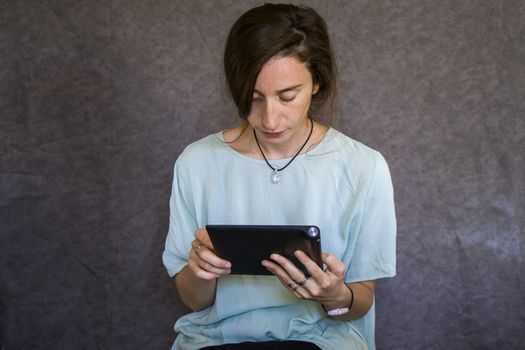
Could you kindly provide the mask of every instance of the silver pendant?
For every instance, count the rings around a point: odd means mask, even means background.
[[[274,171],[271,176],[271,180],[273,184],[278,184],[280,180],[280,175],[278,171],[274,169]]]

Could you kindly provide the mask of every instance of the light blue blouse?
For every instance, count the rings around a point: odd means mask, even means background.
[[[163,261],[171,277],[187,264],[187,259],[195,230],[208,224],[316,225],[320,228],[322,250],[333,254],[346,264],[345,283],[395,276],[396,224],[392,185],[388,165],[379,153],[333,129],[329,129],[322,142],[306,153],[297,157],[282,173],[278,185],[271,182],[272,171],[264,161],[252,159],[237,153],[223,141],[222,132],[208,136],[188,146],[176,161],[170,205],[170,220]],[[323,349],[374,349],[375,306],[358,321],[342,321],[329,318],[318,303],[296,299],[274,276],[250,276],[230,275],[218,279],[215,303],[203,310],[185,315],[176,322],[175,330],[179,333],[172,349],[198,349],[206,346],[247,341],[296,340],[313,342]],[[290,159],[270,162],[275,167],[283,167]]]

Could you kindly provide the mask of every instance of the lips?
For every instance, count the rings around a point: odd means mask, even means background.
[[[273,139],[281,137],[284,133],[283,131],[279,132],[262,132],[262,133],[266,138]]]

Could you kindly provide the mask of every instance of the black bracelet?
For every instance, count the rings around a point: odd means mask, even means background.
[[[335,316],[339,316],[348,313],[353,305],[354,301],[354,293],[352,289],[349,285],[345,284],[346,287],[350,290],[351,294],[351,299],[350,304],[346,307],[333,309],[331,310],[326,310],[325,306],[323,304],[322,306],[325,311],[327,315],[332,317]]]
[[[351,309],[352,305],[353,307],[354,299],[354,293],[352,289],[349,285],[345,284],[350,291],[351,292],[351,296],[352,296],[350,304],[349,303],[348,309]]]

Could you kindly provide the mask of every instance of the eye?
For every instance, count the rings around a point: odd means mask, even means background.
[[[290,102],[295,99],[295,97],[298,95],[295,93],[286,93],[279,96],[279,97],[282,101],[286,102]]]
[[[253,95],[252,97],[252,101],[255,102],[259,102],[263,100],[263,97],[259,95]]]

